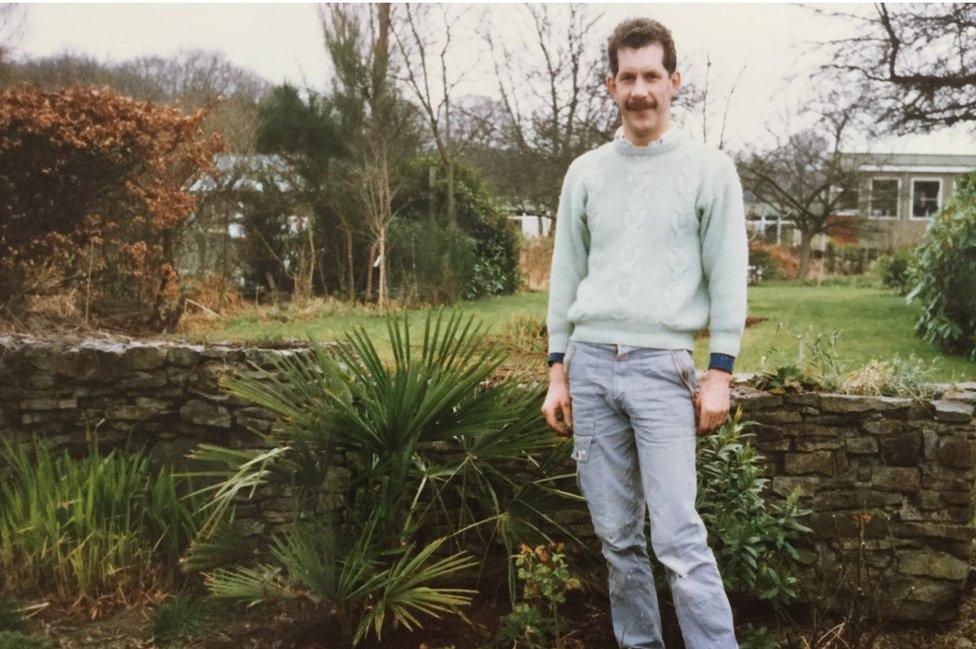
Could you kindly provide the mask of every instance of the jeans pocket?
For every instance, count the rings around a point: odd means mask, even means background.
[[[693,358],[688,350],[682,349],[672,350],[672,358],[679,378],[686,387],[693,398],[698,388],[696,373]]]
[[[594,439],[593,435],[574,435],[573,441],[574,445],[573,451],[571,457],[577,462],[576,473],[576,482],[580,494],[584,495],[580,474],[585,469],[584,465],[590,460],[591,449]]]
[[[576,435],[574,438],[574,446],[571,458],[579,464],[585,463],[589,460],[590,448],[592,445],[594,439],[592,435]]]

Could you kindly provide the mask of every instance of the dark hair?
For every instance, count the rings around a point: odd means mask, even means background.
[[[676,71],[676,52],[674,42],[670,31],[661,22],[647,18],[632,18],[619,23],[615,28],[608,40],[608,53],[611,74],[615,77],[619,70],[618,51],[621,47],[626,48],[637,49],[656,42],[660,44],[664,50],[663,63],[665,68],[670,75]]]

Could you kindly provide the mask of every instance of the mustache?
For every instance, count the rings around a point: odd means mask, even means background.
[[[637,101],[627,102],[626,101],[625,106],[628,110],[634,111],[638,111],[648,109],[654,109],[657,105],[649,102]]]

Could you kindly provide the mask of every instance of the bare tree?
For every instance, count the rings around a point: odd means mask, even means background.
[[[874,14],[868,16],[823,9],[813,9],[818,13],[843,19],[856,25],[853,36],[828,41],[820,45],[832,54],[832,60],[821,67],[823,73],[830,76],[843,75],[870,93],[869,107],[877,122],[877,129],[902,134],[923,132],[959,123],[976,123],[976,4],[965,3],[887,4],[874,4]]]
[[[819,234],[839,235],[865,233],[875,226],[863,218],[842,221],[834,218],[845,196],[843,191],[857,186],[859,159],[842,151],[858,121],[858,107],[863,105],[859,97],[843,97],[838,90],[826,93],[821,102],[808,104],[815,124],[802,129],[787,127],[777,132],[767,124],[767,130],[777,143],[767,150],[748,154],[739,164],[744,188],[759,200],[769,205],[782,217],[789,219],[800,233],[800,278],[805,277],[809,269],[813,237]]]
[[[378,268],[377,302],[382,308],[388,299],[387,276],[387,240],[393,200],[403,184],[397,172],[413,143],[412,109],[396,92],[390,52],[390,40],[392,29],[391,6],[387,3],[362,6],[332,4],[320,7],[323,34],[336,71],[333,98],[346,116],[350,156],[346,164],[346,173],[357,191],[373,241],[367,271],[367,294],[372,296],[374,267]]]
[[[561,178],[572,159],[592,148],[609,140],[619,122],[617,112],[604,87],[606,68],[604,44],[596,27],[603,15],[588,5],[568,5],[525,4],[518,17],[506,10],[506,20],[528,25],[529,35],[510,41],[499,40],[497,26],[486,23],[480,34],[490,49],[498,91],[497,138],[503,145],[501,168],[508,171],[503,181],[517,195],[548,210],[550,218],[554,218]]]
[[[470,139],[459,138],[458,121],[456,115],[457,87],[468,78],[477,63],[463,70],[455,70],[450,62],[457,57],[457,47],[466,42],[458,38],[458,27],[472,8],[471,4],[458,11],[455,6],[442,5],[403,4],[398,7],[398,17],[392,30],[403,64],[400,79],[412,92],[426,118],[436,149],[445,169],[447,190],[447,222],[450,227],[457,226],[455,190],[455,171],[460,151]]]
[[[23,34],[25,20],[22,6],[16,3],[0,4],[0,75],[2,75],[14,46]],[[1,76],[0,81],[4,81]]]
[[[712,96],[711,77],[711,69],[713,65],[709,52],[705,54],[705,65],[704,80],[699,88],[693,87],[683,92],[685,105],[699,105],[702,117],[702,138],[704,142],[709,142],[708,119],[715,109],[716,98]],[[721,125],[716,146],[722,151],[725,146],[725,135],[731,103],[740,80],[746,68],[744,63],[737,72],[725,94],[724,103],[721,114]]]

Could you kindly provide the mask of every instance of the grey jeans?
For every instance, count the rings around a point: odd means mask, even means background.
[[[713,552],[707,544],[707,531],[696,509],[696,438],[692,390],[697,386],[692,355],[688,350],[655,349],[570,341],[564,358],[572,400],[573,436],[578,484],[587,505],[608,566],[611,615],[614,634],[620,649],[664,648],[659,607],[645,538],[645,513],[649,510],[651,547],[665,569],[686,649],[737,649],[731,610]]]

